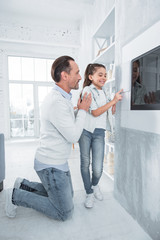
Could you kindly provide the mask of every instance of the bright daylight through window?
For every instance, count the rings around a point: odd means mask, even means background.
[[[41,103],[46,95],[50,90],[53,86],[54,83],[51,77],[51,66],[54,60],[48,59],[32,58],[24,57],[20,57],[8,56],[8,66],[9,84],[10,112],[10,137],[39,137],[40,122],[39,121],[39,113],[40,115],[39,108]]]

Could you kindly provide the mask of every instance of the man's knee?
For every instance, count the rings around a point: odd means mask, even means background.
[[[62,213],[61,218],[62,221],[64,221],[68,220],[72,217],[73,213],[73,209],[70,210],[70,211]]]

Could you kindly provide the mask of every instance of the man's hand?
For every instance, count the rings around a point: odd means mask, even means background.
[[[145,94],[144,99],[145,103],[149,104],[156,103],[156,101],[155,92],[151,91],[153,92],[149,92],[148,96],[147,94]]]
[[[87,96],[87,93],[85,93],[81,102],[81,98],[79,98],[78,103],[77,105],[78,109],[82,109],[88,112],[92,99],[91,94],[90,92]]]

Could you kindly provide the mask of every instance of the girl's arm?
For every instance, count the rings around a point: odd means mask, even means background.
[[[112,107],[112,113],[114,116],[116,109],[116,105],[115,103]]]
[[[122,88],[120,91],[116,93],[113,99],[114,100],[112,100],[104,105],[100,107],[95,110],[93,110],[92,109],[91,114],[95,117],[99,116],[105,112],[111,107],[115,105],[116,103],[122,99],[122,94],[120,94],[124,91],[123,90]]]

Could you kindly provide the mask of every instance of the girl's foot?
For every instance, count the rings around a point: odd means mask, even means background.
[[[93,208],[94,204],[94,195],[92,192],[91,194],[88,194],[86,195],[86,199],[84,204],[86,208]]]
[[[98,185],[94,186],[93,185],[93,190],[95,198],[99,200],[100,201],[104,200],[103,199],[103,196]]]

